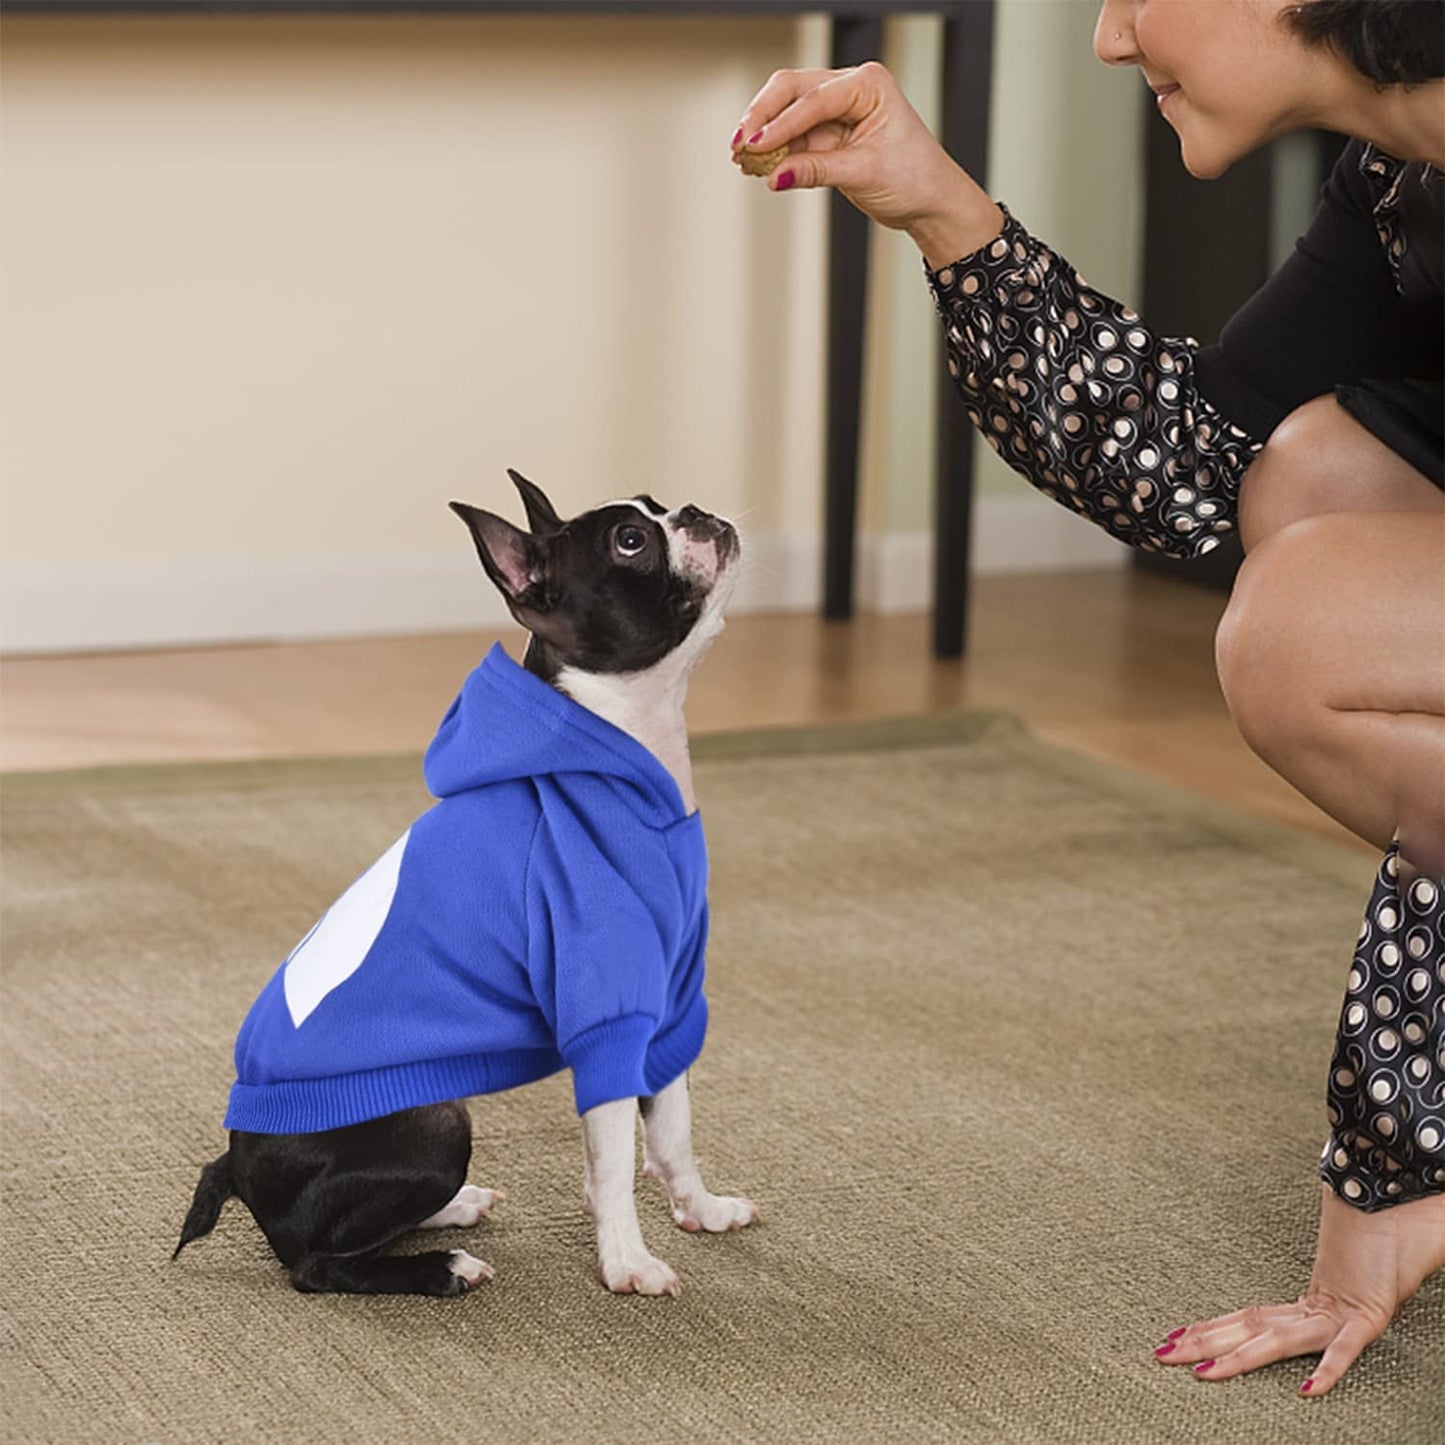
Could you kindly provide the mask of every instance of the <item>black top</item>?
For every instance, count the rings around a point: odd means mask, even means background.
[[[1355,140],[1345,150],[1323,189],[1321,206],[1292,256],[1225,326],[1218,344],[1201,349],[1192,338],[1160,338],[1132,310],[1090,288],[1069,263],[1031,236],[1006,210],[1004,231],[989,246],[928,276],[946,332],[950,368],[971,417],[1006,461],[1042,491],[1085,514],[1134,546],[1188,558],[1211,550],[1234,525],[1240,477],[1272,430],[1293,408],[1342,384],[1389,377],[1439,381],[1445,361],[1445,296],[1441,296],[1442,176],[1430,166],[1397,161]]]
[[[1218,345],[1203,350],[1197,360],[1201,389],[1218,408],[1255,435],[1266,436],[1288,411],[1341,383],[1390,378],[1440,379],[1442,374],[1442,176],[1417,163],[1402,166],[1355,140],[1346,148],[1323,189],[1321,206],[1293,254],[1225,326]]]

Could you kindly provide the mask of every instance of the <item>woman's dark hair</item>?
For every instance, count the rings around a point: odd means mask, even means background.
[[[1445,76],[1445,5],[1439,0],[1306,0],[1283,11],[1289,26],[1309,44],[1328,44],[1376,84],[1417,84]]]

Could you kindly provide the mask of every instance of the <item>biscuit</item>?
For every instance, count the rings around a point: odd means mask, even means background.
[[[753,176],[768,176],[789,154],[789,147],[785,145],[774,150],[757,152],[744,149],[738,152],[738,159],[744,173]]]

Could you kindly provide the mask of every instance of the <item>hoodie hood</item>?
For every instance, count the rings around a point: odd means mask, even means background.
[[[644,822],[655,828],[665,828],[687,816],[679,790],[670,773],[643,744],[516,664],[498,642],[468,676],[425,753],[424,776],[428,789],[437,799],[499,783],[528,779],[594,779],[611,785]]]

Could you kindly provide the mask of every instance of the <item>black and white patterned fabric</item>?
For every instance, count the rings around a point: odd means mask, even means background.
[[[1234,530],[1240,478],[1262,444],[1221,417],[1193,384],[1194,340],[1157,337],[1133,310],[1092,289],[1065,260],[1038,241],[1004,207],[1004,230],[991,244],[956,264],[926,274],[946,331],[949,369],[971,419],[1002,458],[1047,496],[1071,506],[1132,546],[1186,559],[1218,547],[1221,535]]]
[[[1438,219],[1445,179],[1433,166],[1419,162],[1403,163],[1368,145],[1362,151],[1358,168],[1374,194],[1373,221],[1399,295],[1422,304],[1439,298],[1442,281],[1442,262],[1437,246],[1408,244],[1412,221],[1417,234],[1429,231],[1428,222],[1422,224],[1426,213],[1433,211]]]
[[[1392,846],[1381,866],[1363,923],[1349,978],[1328,1085],[1328,1112],[1333,1131],[1321,1157],[1321,1176],[1345,1201],[1370,1211],[1445,1189],[1445,882],[1419,878],[1403,884],[1397,846]]]
[[[1236,526],[1240,480],[1263,443],[1227,420],[1200,394],[1194,378],[1195,340],[1159,338],[1134,311],[1090,288],[1069,263],[1038,241],[1004,208],[1001,235],[976,253],[926,275],[945,330],[949,370],[971,419],[1005,461],[1036,487],[1135,547],[1183,558],[1204,555]],[[1398,890],[1399,852],[1393,847],[1382,864],[1352,969],[1329,1087],[1330,1139],[1322,1156],[1321,1175],[1341,1198],[1369,1211],[1445,1190],[1445,879]],[[1359,169],[1373,189],[1375,226],[1402,296],[1411,273],[1400,215],[1414,183],[1400,163],[1366,147]],[[1419,184],[1438,186],[1441,178],[1425,169]]]

